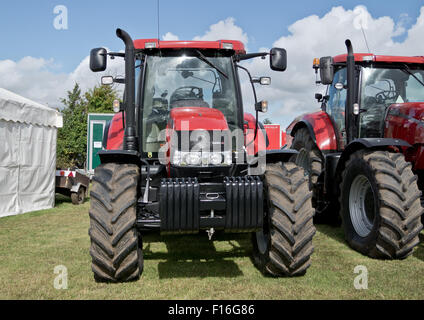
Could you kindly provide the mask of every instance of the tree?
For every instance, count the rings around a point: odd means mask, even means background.
[[[62,168],[70,168],[75,166],[80,167],[84,164],[86,149],[86,133],[87,129],[86,116],[86,105],[81,96],[81,90],[77,82],[72,91],[67,91],[67,97],[61,100],[65,107],[62,111],[63,117],[63,127],[58,130],[57,149],[57,167]]]
[[[76,83],[72,91],[67,91],[67,97],[61,100],[65,107],[62,112],[63,116],[63,128],[59,129],[57,143],[57,167],[62,168],[67,168],[76,167],[83,168],[86,160],[87,136],[87,119],[88,113],[109,113],[113,112],[113,100],[117,99],[117,93],[111,86],[96,86],[85,93],[83,98],[78,83]]]
[[[269,118],[265,118],[263,122],[263,124],[273,124],[273,123]]]
[[[87,109],[88,113],[113,113],[113,101],[117,99],[117,92],[110,86],[103,85],[101,86],[97,86],[87,91],[84,96],[87,104]]]

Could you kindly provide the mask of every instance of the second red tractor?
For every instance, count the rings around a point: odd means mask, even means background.
[[[351,247],[364,254],[374,258],[401,259],[410,255],[419,241],[419,234],[423,227],[421,221],[423,210],[420,197],[424,184],[424,57],[387,56],[361,53],[354,54],[351,42],[346,40],[347,54],[317,59],[313,63],[316,72],[320,71],[320,82],[327,87],[326,95],[316,94],[316,98],[321,105],[321,111],[302,115],[289,125],[287,132],[292,138],[291,147],[299,151],[296,162],[308,171],[317,221],[336,221],[340,214],[346,238]]]

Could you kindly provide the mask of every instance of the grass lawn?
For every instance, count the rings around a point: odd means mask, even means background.
[[[250,235],[223,235],[212,242],[207,239],[206,233],[194,236],[169,236],[149,235],[144,238],[144,251],[145,263],[143,276],[136,282],[121,284],[97,284],[93,279],[90,263],[88,228],[88,200],[83,206],[73,206],[67,198],[57,196],[57,206],[53,209],[0,219],[0,299],[424,299],[424,243],[420,244],[412,256],[402,261],[379,261],[370,259],[351,250],[344,241],[341,229],[318,225],[318,231],[314,239],[315,249],[312,260],[312,265],[305,276],[296,278],[273,278],[265,277],[252,265]],[[68,268],[68,290],[58,290],[54,288],[54,267],[62,264]],[[356,290],[353,284],[355,276],[354,267],[362,264],[368,268],[368,290]]]

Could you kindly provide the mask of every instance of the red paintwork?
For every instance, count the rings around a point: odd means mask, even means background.
[[[122,117],[122,112],[119,112],[114,115],[111,121],[111,123],[109,128],[107,141],[107,145],[106,149],[109,150],[122,150],[123,148],[123,143],[124,133]]]
[[[267,150],[277,150],[281,148],[280,143],[280,125],[278,124],[265,124],[264,126],[266,131],[269,143]]]
[[[219,130],[223,131],[229,129],[226,119],[222,112],[217,109],[205,107],[194,107],[181,107],[173,108],[170,113],[170,118],[166,130],[166,141],[168,146],[172,146],[172,130],[179,131],[208,130],[207,131]],[[170,176],[170,147],[167,150],[167,172],[169,178]]]
[[[286,145],[287,143],[287,137],[286,132],[282,131],[281,132],[281,145],[282,147]]]
[[[262,130],[258,130],[255,141],[253,142],[255,136],[256,122],[256,118],[252,114],[248,113],[244,113],[244,121],[248,123],[244,126],[245,140],[245,144],[248,156],[254,156],[258,154],[259,150],[266,150],[266,142],[265,137],[262,132]]]
[[[329,116],[326,112],[322,111],[302,115],[298,117],[291,123],[287,129],[287,134],[291,136],[292,134],[292,130],[297,123],[302,120],[310,124],[314,131],[317,145],[320,150],[331,151],[338,151],[337,144],[336,134],[333,125]],[[287,139],[287,143],[291,144],[291,140]]]
[[[222,112],[217,109],[205,107],[179,107],[177,108],[173,108],[170,113],[170,118],[173,122],[173,129],[178,131],[185,130],[196,130],[200,129],[207,130],[228,130],[228,125],[225,117]]]
[[[355,53],[354,55],[355,61],[360,62],[362,62],[364,56],[372,56],[372,61],[376,62],[397,63],[420,64],[424,64],[424,56],[416,56],[412,57],[404,56],[393,56],[379,55],[375,55],[371,53]],[[346,62],[347,54],[343,54],[336,56],[333,58],[335,63],[342,63]]]
[[[244,45],[242,42],[234,40],[229,40],[207,41],[160,41],[157,39],[139,39],[134,41],[134,45],[135,49],[145,49],[145,43],[149,42],[153,42],[156,44],[156,48],[167,49],[195,48],[200,49],[224,49],[223,46],[224,43],[231,43],[233,46],[233,50],[238,54],[244,54],[246,53]]]
[[[420,102],[415,102],[411,103],[394,104],[389,107],[389,113],[386,119],[384,136],[388,138],[396,138],[404,140],[414,147],[404,151],[406,160],[412,162],[415,170],[424,169],[424,103]],[[390,114],[396,109],[399,111],[399,115]]]

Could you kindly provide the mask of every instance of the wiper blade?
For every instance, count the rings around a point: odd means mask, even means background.
[[[423,86],[424,86],[424,82],[423,82],[417,77],[416,76],[416,75],[412,73],[407,65],[404,65],[404,68],[402,69],[401,70],[412,76]]]
[[[201,50],[196,50],[196,51],[199,55],[199,57],[198,58],[207,64],[215,69],[220,73],[226,78],[228,79],[228,75],[218,67],[214,64],[206,57],[199,51]]]

